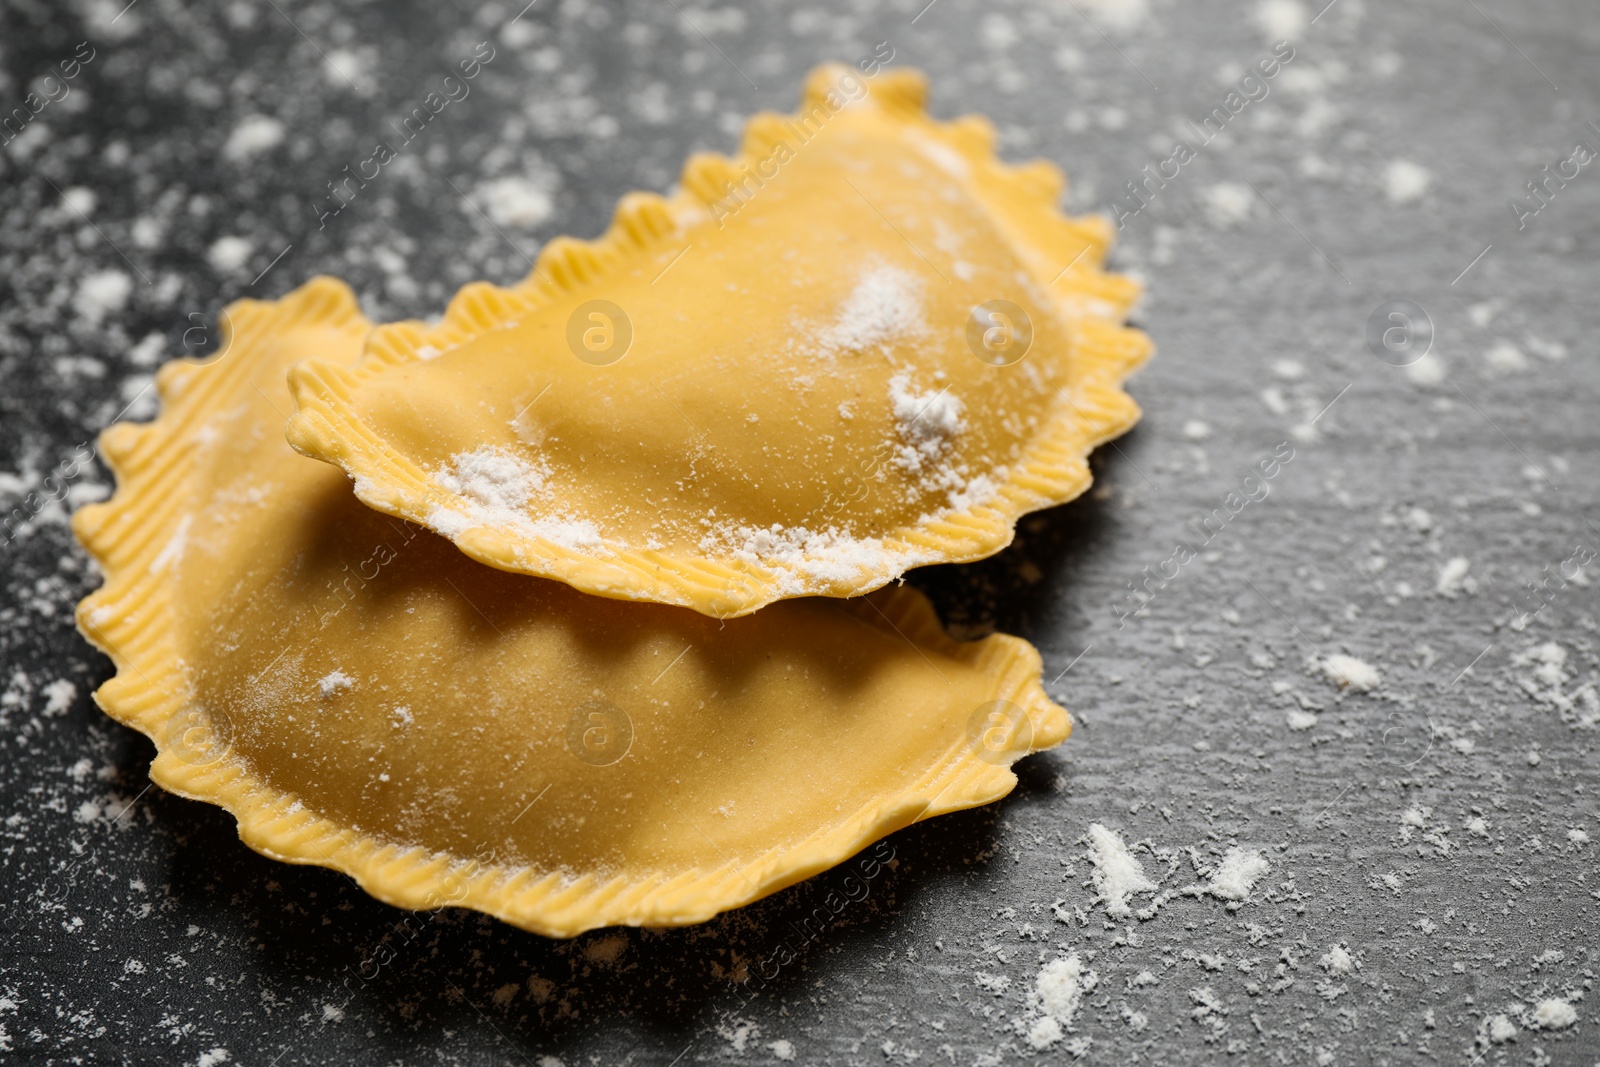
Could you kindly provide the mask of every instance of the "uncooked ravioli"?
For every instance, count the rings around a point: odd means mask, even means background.
[[[1112,235],[1106,220],[1059,215],[1062,174],[1046,162],[1013,168],[994,158],[991,126],[980,117],[941,123],[924,113],[921,76],[905,71],[861,80],[845,67],[813,72],[798,115],[752,118],[740,157],[695,156],[671,199],[640,193],[624,198],[610,231],[596,242],[551,241],[528,280],[511,289],[469,285],[437,326],[408,323],[378,330],[355,366],[318,358],[295,370],[294,447],[345,468],[367,505],[428,526],[494,567],[554,578],[596,595],[677,604],[717,617],[736,617],[788,596],[853,596],[882,586],[913,566],[978,559],[1007,545],[1019,515],[1073,498],[1089,484],[1088,452],[1131,426],[1139,411],[1120,383],[1150,352],[1147,338],[1122,324],[1138,287],[1100,269]]]
[[[320,278],[278,302],[234,304],[227,353],[213,365],[167,364],[157,378],[166,408],[155,424],[113,426],[101,441],[120,483],[112,501],[80,510],[73,529],[106,570],[106,585],[79,605],[81,630],[114,658],[119,673],[95,694],[107,712],[157,741],[152,778],[167,789],[226,807],[248,845],[279,859],[339,868],[377,897],[407,908],[466,905],[545,934],[565,936],[603,925],[694,923],[836,864],[876,838],[918,819],[995,800],[1013,787],[1012,759],[1062,740],[1070,722],[1039,686],[1039,657],[1027,643],[1003,635],[961,645],[946,638],[924,598],[906,589],[856,602],[794,601],[727,624],[678,608],[590,597],[559,583],[481,566],[436,535],[363,506],[339,470],[296,454],[283,439],[287,367],[314,352],[333,365],[354,361],[369,328],[343,284]]]

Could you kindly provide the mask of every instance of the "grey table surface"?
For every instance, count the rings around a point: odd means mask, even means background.
[[[955,1063],[1596,1063],[1597,874],[1594,522],[1599,179],[1580,163],[1600,142],[1600,15],[1580,0],[1313,1],[1039,0],[723,6],[559,0],[479,4],[6,0],[0,11],[0,104],[15,122],[0,153],[0,501],[6,514],[0,695],[0,1060],[31,1063],[388,1064]],[[1052,691],[1078,718],[1068,743],[1019,764],[1020,787],[1005,801],[894,834],[895,865],[755,996],[736,980],[773,955],[840,877],[829,873],[698,928],[545,940],[467,912],[405,919],[334,872],[278,865],[239,844],[230,816],[149,787],[150,742],[98,713],[89,695],[111,669],[72,629],[72,604],[99,581],[64,523],[69,507],[109,491],[105,469],[85,464],[62,496],[45,479],[118,415],[150,417],[153,364],[213,344],[217,309],[238,296],[277,296],[320,271],[349,279],[374,319],[436,314],[466,280],[515,281],[543,240],[597,234],[626,190],[669,188],[689,151],[732,149],[744,115],[791,106],[811,64],[881,55],[928,72],[934,112],[990,114],[1007,158],[1046,157],[1070,172],[1069,209],[1126,212],[1114,262],[1148,284],[1137,318],[1160,348],[1132,385],[1145,421],[1098,457],[1090,495],[1024,521],[1015,546],[983,564],[914,573],[958,633],[1016,632],[1039,645]],[[495,57],[386,180],[319,229],[326,187],[482,41]],[[1112,916],[1095,892],[1085,838],[1093,823],[1115,831],[1170,898],[1148,918]],[[1042,965],[1073,954],[1096,975],[1063,1042],[1036,1053],[1016,1030]],[[1367,322],[1381,304],[1402,299],[1422,308],[1434,329],[1427,355],[1403,368],[1375,357]],[[1195,127],[1281,38],[1294,56],[1204,145]],[[1234,846],[1271,864],[1243,901],[1189,894]],[[1124,186],[1181,141],[1196,154],[1135,213]],[[1382,679],[1371,691],[1339,690],[1319,665],[1341,653],[1371,664]],[[1541,1029],[1535,1006],[1556,999],[1576,1010],[1573,1025]],[[1142,611],[1124,618],[1130,586],[1165,568]],[[1245,478],[1277,448],[1294,455],[1265,486]],[[1219,510],[1229,520],[1202,546],[1191,524]],[[1183,567],[1168,562],[1181,540],[1199,550]],[[71,81],[40,81],[77,54]],[[54,98],[21,114],[30,87]]]

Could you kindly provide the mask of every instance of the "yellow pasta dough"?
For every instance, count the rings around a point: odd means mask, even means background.
[[[1121,325],[1138,287],[1100,268],[1112,234],[1104,218],[1066,219],[1055,208],[1064,180],[1047,162],[1012,168],[994,158],[991,127],[980,117],[940,123],[924,113],[922,77],[906,71],[860,80],[844,67],[813,72],[797,115],[752,118],[739,157],[694,156],[672,198],[636,193],[623,199],[610,231],[593,244],[558,238],[544,250],[532,275],[513,289],[467,286],[438,325],[408,323],[377,330],[356,366],[312,359],[291,375],[298,410],[288,431],[294,448],[345,468],[367,505],[427,525],[492,567],[551,577],[596,595],[683,605],[716,617],[740,616],[784,597],[860,595],[919,565],[979,559],[1009,544],[1018,515],[1076,497],[1090,482],[1087,453],[1134,423],[1139,411],[1120,383],[1151,349],[1144,334]]]
[[[295,454],[283,439],[289,365],[315,351],[331,365],[355,361],[369,328],[343,284],[319,278],[279,302],[232,305],[227,352],[214,365],[167,364],[158,377],[165,412],[153,425],[115,425],[101,440],[120,485],[112,501],[79,510],[73,528],[106,572],[106,585],[79,605],[79,628],[114,659],[118,673],[95,694],[105,711],[157,741],[152,778],[167,789],[229,809],[248,845],[278,859],[342,869],[376,897],[407,908],[465,905],[550,936],[614,924],[696,923],[836,864],[880,836],[922,818],[995,800],[1013,788],[1012,760],[1065,738],[1070,720],[1041,690],[1038,655],[1025,642],[1001,635],[965,645],[948,640],[923,597],[905,589],[856,601],[798,600],[725,624],[682,609],[586,596],[563,584],[482,567],[433,534],[361,505],[338,470]]]

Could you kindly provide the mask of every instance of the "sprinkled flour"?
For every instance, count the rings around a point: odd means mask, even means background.
[[[286,127],[278,120],[264,115],[250,115],[241,120],[234,128],[223,148],[223,155],[232,162],[244,163],[269,150],[283,141]]]
[[[802,526],[786,527],[776,524],[765,528],[708,522],[697,547],[707,554],[728,554],[745,563],[786,568],[791,574],[777,576],[779,590],[787,596],[818,592],[818,584],[853,583],[876,576],[887,576],[934,561],[937,556],[912,548],[892,548],[878,538],[857,538],[848,526],[813,529]],[[943,388],[914,392],[908,373],[892,377],[889,392],[890,407],[901,443],[892,463],[918,479],[906,489],[907,502],[918,502],[927,494],[944,494],[943,504],[920,516],[915,525],[925,528],[941,521],[953,511],[965,511],[990,499],[1008,473],[1002,467],[989,474],[970,475],[966,465],[952,461],[953,438],[965,430],[962,402]]]
[[[1117,833],[1096,822],[1090,826],[1088,856],[1094,868],[1094,885],[1109,914],[1114,917],[1127,918],[1133,913],[1127,900],[1134,894],[1154,891],[1159,887],[1147,877],[1141,864],[1127,848]]]
[[[1425,196],[1431,184],[1431,174],[1425,167],[1407,160],[1394,160],[1389,163],[1384,172],[1384,186],[1388,200],[1394,204],[1409,204],[1418,202]]]
[[[900,436],[930,458],[935,458],[951,439],[967,429],[962,417],[964,409],[963,403],[946,388],[918,393],[912,391],[910,374],[901,372],[890,379],[889,396],[896,425]]]
[[[899,338],[923,333],[926,328],[921,300],[922,283],[915,275],[895,267],[879,266],[865,270],[854,289],[841,306],[835,321],[823,331],[819,341],[828,352],[858,352],[884,345]]]
[[[488,446],[469,452],[455,453],[451,463],[434,472],[434,482],[461,499],[452,506],[434,503],[425,520],[428,526],[448,537],[455,537],[476,526],[510,530],[529,538],[544,539],[571,549],[605,549],[604,539],[594,521],[561,515],[530,515],[529,506],[547,495],[549,468],[542,461],[535,465],[502,448]]]
[[[469,452],[456,453],[452,458],[452,464],[435,473],[435,480],[441,487],[462,496],[491,511],[503,510],[520,512],[534,495],[545,490],[549,469],[532,465],[502,448],[488,446]]]
[[[1463,557],[1453,557],[1440,570],[1435,591],[1448,598],[1454,598],[1464,593],[1474,592],[1475,584],[1469,576],[1470,561]]]
[[[487,181],[479,186],[477,192],[491,218],[499,225],[522,228],[535,228],[548,219],[554,207],[551,195],[544,183],[520,176],[509,176]]]
[[[66,679],[58,679],[42,687],[40,691],[47,701],[41,713],[45,717],[61,716],[68,710],[76,699],[78,690],[74,683]]]
[[[794,568],[797,577],[779,579],[780,589],[790,594],[807,592],[809,583],[855,582],[867,576],[891,574],[932,560],[913,552],[890,552],[878,538],[855,539],[847,532],[832,527],[824,531],[813,531],[802,527],[784,528],[775,524],[769,528],[717,526],[701,538],[698,546],[706,553],[727,553],[743,563]]]
[[[1362,692],[1370,691],[1380,683],[1380,675],[1376,668],[1357,658],[1343,654],[1333,654],[1322,661],[1321,667],[1326,676],[1341,689],[1351,689]]]
[[[1098,973],[1085,967],[1078,955],[1074,954],[1053,960],[1040,970],[1027,999],[1033,1018],[1017,1020],[1017,1025],[1031,1048],[1038,1050],[1047,1049],[1060,1041],[1079,1009],[1085,995],[1094,989],[1098,981]]]
[[[342,670],[336,669],[317,681],[317,685],[322,696],[328,697],[342,690],[347,690],[353,688],[356,680],[347,675]]]
[[[1354,962],[1345,947],[1335,944],[1317,962],[1332,976],[1341,976],[1349,974],[1354,966]]]
[[[1270,870],[1270,864],[1261,853],[1234,847],[1227,851],[1221,864],[1203,887],[1204,891],[1221,899],[1238,902],[1247,899],[1255,883]]]
[[[121,311],[127,303],[133,288],[133,279],[121,270],[110,269],[87,274],[80,283],[74,301],[75,310],[93,325],[97,325],[109,315],[113,315]]]
[[[1554,641],[1533,646],[1515,655],[1512,660],[1512,668],[1525,668],[1515,679],[1516,685],[1535,702],[1555,710],[1569,726],[1584,728],[1600,727],[1600,693],[1591,681],[1569,691],[1566,686],[1572,680],[1567,649]]]
[[[889,401],[900,444],[893,460],[895,465],[917,479],[907,492],[907,501],[914,501],[920,494],[947,493],[949,507],[960,509],[981,502],[993,494],[996,487],[988,474],[972,475],[967,466],[954,457],[954,441],[967,428],[963,418],[964,404],[946,387],[918,392],[914,389],[910,374],[901,372],[889,381]],[[927,516],[925,522],[939,516]]]
[[[1534,1026],[1541,1029],[1550,1030],[1564,1029],[1573,1025],[1577,1020],[1577,1012],[1568,1001],[1557,998],[1549,998],[1540,1001],[1533,1009],[1531,1020]]]
[[[241,271],[245,266],[254,248],[253,242],[247,238],[236,235],[224,235],[211,244],[207,252],[207,261],[217,272],[226,274]]]

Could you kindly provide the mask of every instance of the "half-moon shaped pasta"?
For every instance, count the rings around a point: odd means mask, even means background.
[[[408,323],[377,330],[356,366],[314,359],[295,371],[290,443],[306,454],[343,466],[372,508],[427,525],[490,566],[554,578],[596,595],[677,604],[717,617],[742,616],[778,599],[805,595],[852,596],[880,587],[916,565],[981,559],[1009,544],[1019,515],[1074,498],[1089,485],[1088,452],[1131,426],[1139,412],[1120,384],[1151,350],[1145,335],[1121,325],[1138,287],[1100,269],[1112,232],[1102,217],[1066,219],[1055,208],[1064,178],[1047,162],[1011,167],[994,158],[990,124],[977,117],[942,124],[923,112],[924,81],[908,71],[859,80],[847,68],[822,67],[809,78],[800,114],[755,116],[739,157],[694,156],[671,199],[641,193],[624,197],[610,231],[592,244],[561,238],[548,245],[527,281],[507,291],[479,283],[462,290],[439,325]]]
[[[848,604],[824,599],[789,602],[726,625],[683,609],[586,596],[563,584],[482,567],[433,534],[361,505],[338,470],[295,454],[283,439],[287,367],[312,351],[335,363],[354,361],[369,328],[343,284],[319,278],[279,302],[232,305],[227,352],[214,364],[168,363],[158,377],[165,412],[154,424],[112,426],[101,441],[120,483],[113,500],[78,511],[73,529],[104,569],[107,583],[78,606],[79,628],[114,659],[118,673],[95,694],[107,713],[155,739],[154,782],[233,812],[248,845],[280,860],[338,868],[380,899],[408,908],[464,905],[546,935],[567,936],[605,924],[693,924],[832,866],[880,836],[922,818],[995,800],[1013,788],[1012,760],[1065,738],[1070,720],[1041,690],[1038,655],[1024,641],[1002,636],[964,645],[947,639],[923,597],[906,589]]]

